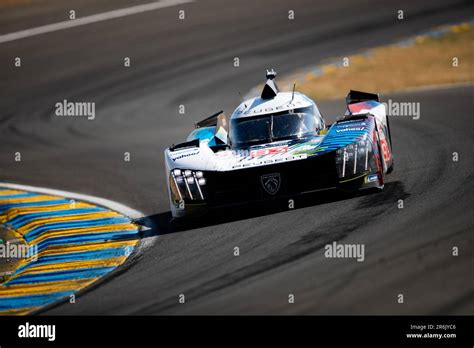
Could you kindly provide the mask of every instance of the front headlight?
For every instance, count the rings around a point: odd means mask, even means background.
[[[339,179],[348,179],[370,172],[373,165],[372,152],[373,154],[371,143],[367,140],[361,140],[357,142],[350,144],[343,148],[338,149],[336,152],[336,163]]]
[[[180,169],[172,169],[169,174],[170,190],[173,202],[178,206],[185,200],[199,201],[203,201],[205,197],[204,194],[204,187],[206,184],[206,180],[202,171],[195,171],[187,169],[186,170]]]

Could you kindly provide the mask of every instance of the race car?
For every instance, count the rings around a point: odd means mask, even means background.
[[[165,149],[165,164],[171,211],[173,218],[200,216],[215,207],[254,202],[297,195],[321,190],[334,189],[352,192],[366,189],[383,190],[385,175],[393,170],[393,156],[389,122],[385,109],[377,94],[350,90],[346,98],[346,112],[331,125],[327,125],[315,102],[307,96],[296,91],[280,92],[275,82],[276,73],[273,69],[266,72],[267,79],[260,96],[246,100],[239,105],[229,118],[220,111],[197,123],[185,141]]]

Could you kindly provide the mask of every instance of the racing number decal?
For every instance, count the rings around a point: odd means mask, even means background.
[[[385,137],[386,132],[383,128],[383,125],[376,124],[377,130],[377,132],[382,153],[383,158],[385,163],[389,163],[387,162],[391,160],[391,155],[386,136]]]
[[[384,161],[387,162],[390,160],[391,156],[390,152],[386,139],[381,139],[380,142],[382,150]]]
[[[284,153],[288,152],[288,145],[283,145],[285,146],[281,146],[266,148],[254,150],[251,151],[250,154],[252,158],[260,157],[268,155],[272,155]]]

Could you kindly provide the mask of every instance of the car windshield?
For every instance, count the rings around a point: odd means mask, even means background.
[[[299,138],[315,134],[316,124],[316,119],[313,114],[303,113],[283,113],[285,114],[258,116],[260,117],[237,118],[231,121],[230,136],[234,147],[241,147],[261,143],[266,143],[279,140],[283,140]]]

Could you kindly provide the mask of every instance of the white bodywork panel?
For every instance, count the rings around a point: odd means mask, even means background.
[[[231,117],[231,119],[243,117],[249,117],[280,112],[300,108],[309,107],[314,105],[318,114],[317,108],[314,102],[304,95],[298,92],[293,93],[291,92],[279,92],[274,99],[263,99],[260,97],[251,98],[240,104],[235,110]]]

